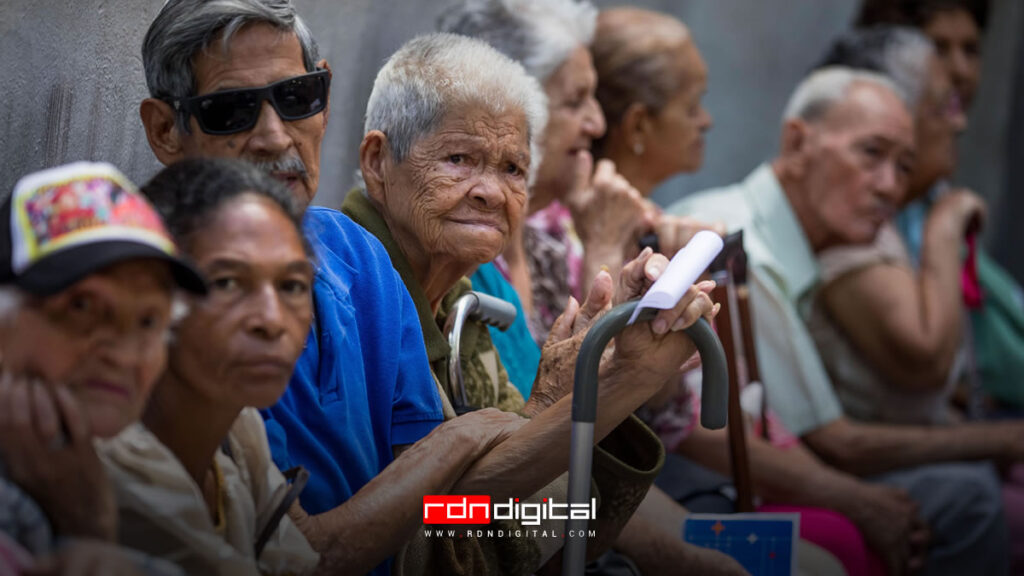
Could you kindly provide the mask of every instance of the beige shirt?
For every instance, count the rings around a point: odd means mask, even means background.
[[[886,381],[861,354],[828,314],[820,300],[816,298],[808,322],[808,326],[831,378],[845,413],[857,420],[898,424],[940,424],[949,422],[948,402],[962,362],[958,360],[945,387],[941,390],[920,392],[909,391]],[[870,266],[887,265],[909,268],[913,266],[904,242],[893,225],[887,222],[880,230],[873,244],[861,246],[846,246],[829,249],[819,254],[819,262],[824,286],[843,276]]]
[[[285,478],[272,462],[263,422],[257,410],[247,407],[239,416],[229,432],[230,457],[220,449],[214,458],[224,480],[219,489],[223,515],[216,527],[199,488],[172,452],[141,424],[135,424],[113,439],[99,443],[98,448],[108,474],[115,486],[120,512],[120,537],[122,544],[177,563],[188,573],[227,576],[308,574],[315,568],[319,559],[303,535],[285,514],[257,562],[253,548],[260,531],[287,491]]]

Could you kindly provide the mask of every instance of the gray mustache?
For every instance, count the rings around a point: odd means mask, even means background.
[[[307,176],[307,170],[301,159],[297,156],[287,156],[270,161],[251,159],[245,159],[261,171],[269,175],[278,172],[296,173],[301,177]]]

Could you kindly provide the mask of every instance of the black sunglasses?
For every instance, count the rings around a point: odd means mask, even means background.
[[[281,80],[263,87],[227,90],[184,99],[171,100],[171,104],[178,111],[193,115],[204,133],[217,135],[232,134],[249,130],[257,124],[263,101],[268,99],[281,119],[287,121],[299,120],[318,114],[326,108],[329,85],[329,70],[318,70],[310,73]]]

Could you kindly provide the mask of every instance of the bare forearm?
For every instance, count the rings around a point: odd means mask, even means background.
[[[339,507],[315,516],[293,515],[297,524],[315,549],[322,555],[321,571],[330,574],[364,574],[397,552],[422,522],[422,499],[424,495],[447,493],[476,456],[470,443],[453,441],[439,429],[431,435],[404,451],[380,474]]]
[[[788,449],[777,448],[758,436],[747,435],[747,445],[755,491],[769,501],[836,509],[842,499],[843,489],[856,482],[853,478],[825,466],[806,450],[799,446]],[[706,467],[724,475],[731,475],[728,440],[726,431],[712,431],[698,427],[678,448],[679,453]]]
[[[572,394],[570,394],[543,410],[510,437],[478,460],[459,483],[456,489],[468,493],[487,493],[498,498],[515,497],[532,494],[567,470],[571,437]],[[594,442],[599,442],[641,405],[652,392],[650,386],[637,385],[635,373],[603,367],[598,402],[600,408],[595,426]]]
[[[893,470],[949,461],[1003,458],[1010,456],[1011,444],[1021,432],[1016,423],[969,423],[957,425],[928,427],[918,426],[899,426],[856,423],[841,419],[804,435],[804,439],[814,452],[824,460],[840,469],[859,476],[877,474]]]
[[[864,357],[892,386],[912,390],[939,389],[945,384],[959,335],[960,306],[958,302],[948,302],[948,280],[942,273],[913,271],[910,267],[884,264],[871,266],[839,278],[823,289],[822,299],[828,314]]]
[[[960,244],[962,232],[947,224],[931,221],[926,228],[919,272],[921,300],[922,333],[933,337],[934,360],[944,368],[943,373],[947,373],[962,335],[963,314],[962,309],[962,289],[960,279]]]

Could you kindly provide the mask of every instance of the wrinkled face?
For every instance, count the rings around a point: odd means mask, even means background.
[[[972,16],[966,10],[954,9],[937,12],[926,24],[923,30],[932,40],[960,98],[963,108],[968,109],[973,101],[980,78],[980,31]]]
[[[45,383],[66,385],[78,401],[95,435],[109,438],[139,419],[155,382],[164,369],[167,353],[167,338],[171,317],[173,285],[167,264],[156,260],[135,260],[116,264],[83,279],[56,295],[41,298],[28,297],[14,317],[12,326],[1,335],[4,368],[13,374],[42,379]]]
[[[561,198],[570,191],[574,181],[576,158],[581,151],[589,151],[594,140],[603,136],[606,127],[603,113],[595,96],[597,76],[589,50],[579,45],[567,59],[543,84],[548,100],[549,117],[542,139],[543,158],[538,170],[535,188],[549,191],[550,197]]]
[[[810,125],[806,148],[804,182],[816,227],[834,244],[858,244],[872,241],[881,225],[891,217],[906,188],[913,161],[913,129],[911,117],[902,101],[892,92],[880,87],[861,83],[852,85],[845,100],[833,106],[821,119]]]
[[[519,110],[496,114],[480,106],[460,106],[450,111],[433,133],[416,141],[404,162],[396,163],[388,156],[383,196],[379,201],[390,230],[410,258],[425,258],[430,266],[447,261],[467,269],[492,260],[501,253],[511,232],[520,225],[527,197],[527,176],[530,160],[528,125],[525,113]]]
[[[654,146],[648,151],[644,159],[646,168],[659,176],[659,181],[680,172],[695,172],[702,166],[704,153],[704,134],[712,125],[711,117],[700,101],[707,88],[707,68],[692,40],[678,45],[673,49],[674,77],[681,79],[681,86],[654,118]]]
[[[237,408],[248,406],[263,408],[273,405],[284,391],[306,340],[312,316],[311,289],[314,269],[305,254],[300,236],[291,222],[272,201],[253,195],[242,195],[227,202],[218,208],[209,223],[189,238],[189,254],[209,281],[210,293],[204,298],[195,298],[187,317],[177,326],[170,351],[169,370],[199,395],[214,403]]]
[[[917,107],[915,118],[915,127],[917,147],[917,154],[910,185],[912,192],[922,193],[938,180],[949,176],[955,168],[956,160],[955,136],[966,126],[966,119],[945,69],[938,59],[933,59],[929,66],[928,77]],[[907,201],[914,200],[908,196]]]
[[[260,163],[282,162],[278,169],[272,169],[270,174],[286,183],[299,200],[308,205],[318,188],[320,150],[327,123],[327,111],[300,120],[283,121],[268,101],[263,101],[258,123],[248,131],[226,135],[213,135],[202,132],[195,118],[190,116],[190,134],[181,135],[186,156],[241,158]],[[255,24],[244,27],[232,37],[227,54],[219,49],[220,43],[213,41],[210,48],[195,57],[194,68],[198,95],[232,89],[262,87],[277,81],[307,73],[303,62],[301,46],[293,33],[281,32],[266,24]]]

